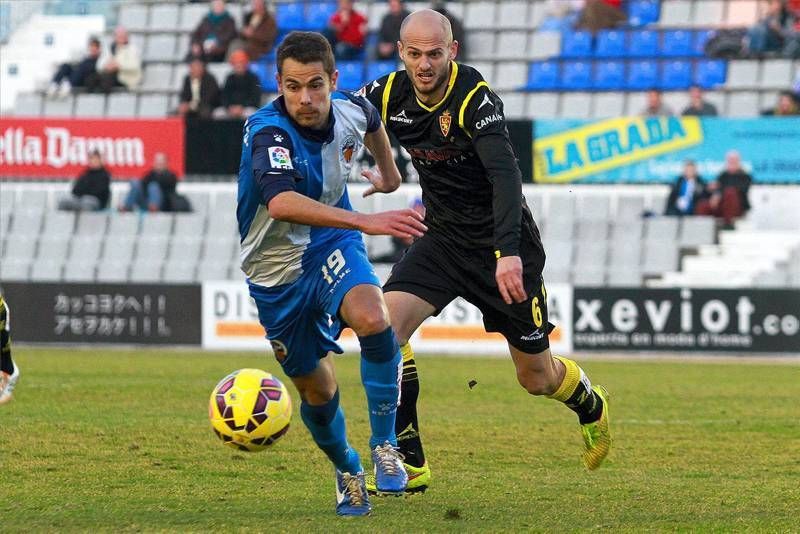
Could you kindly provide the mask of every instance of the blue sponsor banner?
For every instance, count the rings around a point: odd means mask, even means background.
[[[741,153],[744,167],[753,175],[755,183],[800,184],[800,118],[770,118],[736,119],[684,117],[621,117],[594,121],[570,119],[535,120],[534,161],[534,181],[541,183],[672,183],[681,173],[684,159],[696,160],[701,174],[708,182],[723,170],[725,152],[734,148]]]

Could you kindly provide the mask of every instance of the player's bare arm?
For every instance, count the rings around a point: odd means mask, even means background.
[[[359,213],[323,204],[293,191],[286,191],[277,195],[269,201],[268,209],[271,217],[277,220],[312,226],[332,227],[358,230],[369,235],[386,235],[403,238],[414,237],[421,237],[428,228],[422,223],[423,217],[413,209],[394,210],[372,214]]]
[[[363,193],[363,198],[377,192],[386,193],[394,191],[398,188],[401,182],[402,178],[399,171],[396,166],[389,139],[384,126],[382,124],[379,129],[374,132],[365,134],[364,143],[369,150],[376,162],[377,169],[369,169],[362,171],[362,175],[370,182],[371,186]]]

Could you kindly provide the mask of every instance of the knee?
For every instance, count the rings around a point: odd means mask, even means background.
[[[317,406],[328,403],[335,395],[337,388],[336,382],[332,383],[320,383],[310,384],[303,387],[298,387],[298,391],[302,400],[310,405]]]
[[[390,325],[387,311],[381,306],[379,307],[368,307],[358,311],[350,320],[354,323],[349,325],[357,335],[362,337],[379,333],[387,329]]]
[[[529,394],[537,396],[551,395],[559,388],[554,377],[547,373],[539,371],[539,372],[526,371],[517,373],[517,378],[520,384]]]

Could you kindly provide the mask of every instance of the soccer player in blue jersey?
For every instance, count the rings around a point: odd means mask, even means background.
[[[361,233],[419,238],[426,229],[418,212],[408,209],[366,215],[352,211],[345,182],[360,146],[364,143],[376,159],[379,172],[364,171],[364,176],[372,183],[369,192],[391,192],[399,186],[400,174],[394,163],[387,134],[373,105],[360,96],[336,90],[337,74],[330,45],[319,33],[291,32],[277,50],[277,78],[281,96],[251,116],[246,122],[239,178],[237,216],[240,230],[242,269],[247,275],[250,292],[277,360],[298,389],[301,399],[301,416],[318,446],[327,454],[336,467],[337,514],[344,515],[367,515],[370,511],[363,467],[357,453],[348,443],[331,354],[343,352],[335,341],[345,325],[356,331],[361,347],[361,374],[366,393],[372,434],[370,440],[378,492],[390,494],[403,494],[407,481],[395,435],[395,416],[399,400],[401,357],[377,277],[368,261]]]

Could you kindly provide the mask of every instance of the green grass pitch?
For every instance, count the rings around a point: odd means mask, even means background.
[[[252,455],[225,448],[213,434],[207,420],[207,399],[214,384],[227,373],[240,367],[261,367],[284,378],[273,359],[252,353],[211,353],[153,350],[125,351],[28,349],[14,349],[23,373],[14,402],[0,408],[0,531],[244,531],[327,532],[340,529],[377,532],[427,531],[560,532],[593,529],[620,531],[794,531],[800,494],[800,370],[796,364],[653,361],[586,361],[583,365],[592,380],[609,387],[615,445],[603,468],[590,474],[580,465],[580,438],[575,416],[557,402],[528,396],[516,383],[510,359],[418,357],[422,384],[421,424],[434,477],[432,488],[422,496],[374,500],[371,518],[343,519],[335,517],[332,468],[313,444],[297,413],[298,399],[292,388],[295,412],[290,432],[270,450]],[[367,460],[368,423],[356,356],[339,357],[337,367],[350,440]]]

